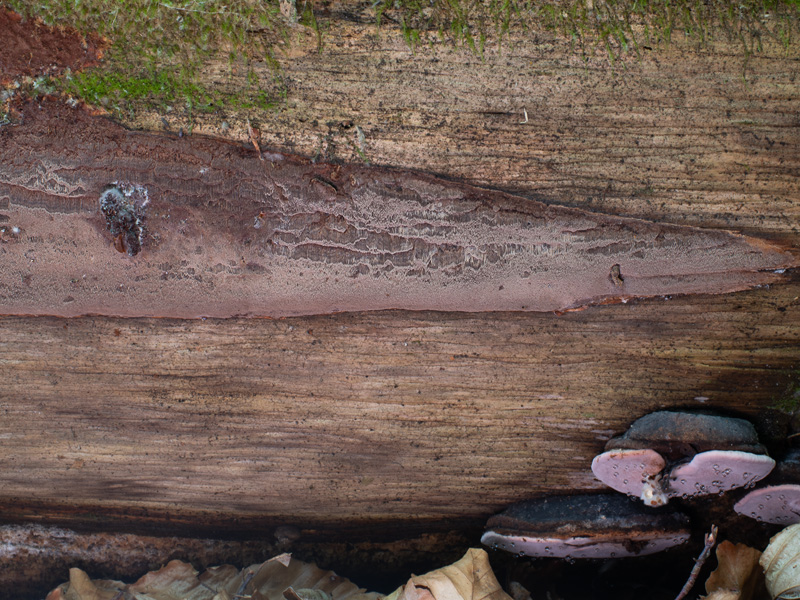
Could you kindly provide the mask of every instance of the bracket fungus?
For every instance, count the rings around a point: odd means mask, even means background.
[[[659,506],[667,503],[667,498],[661,487],[661,474],[666,465],[664,458],[658,453],[650,449],[614,449],[597,456],[592,462],[592,469],[596,477],[615,490],[633,496],[638,496],[646,504],[650,506]]]
[[[741,487],[750,487],[770,473],[775,465],[775,461],[766,455],[737,451],[712,450],[695,455],[690,462],[677,465],[670,471],[669,486],[671,496],[689,497],[696,495],[705,495],[724,492]]]
[[[681,513],[665,510],[653,511],[645,509],[622,496],[610,494],[549,497],[513,505],[504,512],[489,519],[486,530],[481,539],[483,545],[504,550],[523,556],[565,558],[605,558],[639,556],[655,553],[683,543],[689,539],[688,518]]]
[[[800,470],[800,449],[794,449],[781,459],[768,481],[770,485],[752,491],[738,501],[734,506],[734,510],[740,514],[764,522],[783,525],[790,525],[800,523]]]
[[[686,498],[724,492],[741,487],[749,487],[768,475],[775,466],[775,461],[767,455],[752,424],[742,419],[699,413],[659,411],[645,416],[633,423],[624,435],[612,439],[606,444],[605,451],[592,461],[592,471],[598,479],[613,489],[639,498],[649,506],[661,506],[674,497]]]
[[[765,487],[753,490],[735,504],[733,509],[739,514],[751,517],[759,521],[776,524],[787,525],[800,523],[800,485],[794,484],[785,484]]]

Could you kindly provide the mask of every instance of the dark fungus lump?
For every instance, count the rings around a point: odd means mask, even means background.
[[[148,203],[146,191],[131,185],[118,185],[110,186],[101,194],[99,202],[100,209],[106,220],[106,225],[108,230],[114,238],[114,245],[116,250],[134,257],[141,250],[145,231],[145,209]]]

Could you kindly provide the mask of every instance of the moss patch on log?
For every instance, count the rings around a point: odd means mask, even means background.
[[[84,32],[98,32],[112,41],[102,68],[89,74],[68,74],[58,82],[60,90],[71,97],[105,108],[119,117],[133,118],[140,109],[182,114],[190,119],[198,112],[273,112],[283,107],[287,91],[276,57],[290,50],[295,39],[313,36],[320,51],[324,50],[324,32],[335,19],[375,23],[377,36],[389,29],[400,30],[410,48],[416,52],[439,39],[467,48],[482,56],[487,43],[502,48],[510,33],[548,31],[570,39],[576,52],[585,57],[605,54],[612,64],[625,55],[678,42],[708,47],[718,40],[740,40],[744,61],[766,42],[788,49],[797,38],[800,20],[799,0],[744,0],[734,5],[727,1],[666,0],[568,0],[549,2],[526,0],[383,0],[376,3],[350,2],[342,4],[291,0],[260,2],[252,0],[130,0],[110,6],[101,0],[79,0],[69,3],[45,0],[32,4],[23,0],[4,0],[7,6],[50,27],[73,26]],[[227,64],[227,80],[223,72],[216,83],[198,75],[212,62]],[[272,66],[273,80],[264,82],[263,71],[252,67],[264,63]],[[225,85],[243,72],[245,86]]]

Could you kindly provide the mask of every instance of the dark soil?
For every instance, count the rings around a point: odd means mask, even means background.
[[[24,19],[15,12],[0,8],[0,84],[8,86],[15,78],[23,76],[36,76],[57,74],[68,68],[75,70],[96,64],[107,44],[104,39],[97,35],[83,36],[73,29],[49,27],[36,20]]]

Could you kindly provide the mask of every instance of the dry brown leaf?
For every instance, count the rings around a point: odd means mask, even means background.
[[[173,560],[160,569],[146,574],[128,588],[132,593],[145,594],[152,597],[156,600],[211,600],[214,594],[202,585],[197,577],[198,572],[189,564],[178,560]]]
[[[99,580],[92,581],[82,570],[71,569],[69,582],[58,587],[48,596],[53,600],[111,600],[120,591],[124,592],[123,598],[141,600],[232,600],[238,595],[245,596],[252,600],[284,600],[283,593],[286,588],[322,590],[337,600],[378,600],[381,596],[375,593],[368,593],[348,580],[316,566],[281,555],[264,563],[252,565],[241,571],[229,565],[210,568],[201,575],[189,564],[178,561],[172,561],[159,570],[148,573],[133,584],[127,586],[120,582]]]
[[[430,590],[424,587],[416,587],[413,582],[413,580],[409,580],[409,582],[403,587],[398,599],[399,600],[435,600]]]
[[[295,589],[290,587],[283,591],[283,597],[287,600],[331,600],[331,596],[326,592],[322,590],[316,589],[301,588]]]
[[[122,582],[108,581],[92,581],[86,573],[79,569],[75,568],[70,568],[70,577],[69,586],[64,592],[62,597],[66,600],[111,600],[123,586]]]
[[[274,561],[278,562],[286,567],[288,567],[291,560],[291,553],[283,553],[272,558],[268,561]]]
[[[388,596],[385,600],[426,600],[419,595],[423,587],[429,591],[434,600],[511,600],[510,596],[503,591],[489,564],[488,555],[484,550],[472,548],[468,550],[464,557],[455,563],[421,576],[413,576],[409,582]]]
[[[253,600],[284,600],[283,591],[290,587],[297,589],[314,589],[324,591],[337,600],[377,600],[381,595],[374,593],[368,593],[347,579],[339,576],[333,572],[320,569],[316,565],[302,562],[292,558],[287,567],[278,561],[268,561],[260,565],[254,565],[246,569],[241,573],[254,572],[255,576],[246,591],[253,594]],[[229,591],[237,592],[229,587]],[[241,575],[237,581],[241,582]]]
[[[800,598],[800,524],[796,524],[782,530],[771,539],[761,558],[760,562],[765,572],[767,588],[774,599],[791,600]]]
[[[738,591],[724,590],[716,590],[708,595],[703,597],[703,600],[740,600],[740,595]]]
[[[707,593],[706,600],[752,600],[756,591],[763,588],[763,572],[759,565],[760,551],[742,544],[734,544],[728,541],[723,541],[717,548],[716,552],[718,567],[709,577],[705,586]]]

